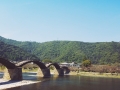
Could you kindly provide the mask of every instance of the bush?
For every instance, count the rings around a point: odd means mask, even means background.
[[[88,67],[91,66],[91,61],[89,60],[84,60],[82,63],[82,64],[84,67]]]

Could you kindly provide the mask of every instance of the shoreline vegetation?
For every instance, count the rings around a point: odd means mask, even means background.
[[[120,74],[114,73],[113,74],[109,73],[105,73],[93,72],[87,72],[82,71],[78,72],[70,72],[69,75],[75,75],[84,76],[95,77],[99,77],[112,78],[120,78]]]

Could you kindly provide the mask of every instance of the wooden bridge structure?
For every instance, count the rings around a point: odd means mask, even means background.
[[[50,65],[46,66],[45,65],[45,64],[40,61],[36,60],[26,60],[16,63],[16,64],[9,61],[9,60],[2,58],[0,58],[0,63],[4,65],[6,67],[3,78],[9,80],[22,80],[22,67],[27,64],[29,63],[33,63],[37,65],[39,68],[38,73],[37,71],[37,76],[47,77],[51,77],[51,75],[49,67],[52,65],[56,68],[57,71],[59,76],[65,76],[63,75],[70,72],[70,71],[68,67],[60,67],[58,63],[51,63]]]

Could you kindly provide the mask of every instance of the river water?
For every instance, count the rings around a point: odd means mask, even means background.
[[[78,76],[65,75],[64,77],[59,77],[43,78],[38,78],[34,73],[31,73],[27,74],[23,74],[23,78],[24,80],[28,80],[43,81],[35,84],[34,84],[23,86],[13,88],[9,89],[4,89],[7,90],[120,90],[120,79],[110,78],[106,78],[94,77]]]

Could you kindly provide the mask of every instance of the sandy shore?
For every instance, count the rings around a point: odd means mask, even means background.
[[[9,88],[18,87],[19,86],[28,85],[40,82],[41,81],[32,81],[28,80],[16,81],[7,81],[3,79],[0,79],[0,90],[6,89]]]

